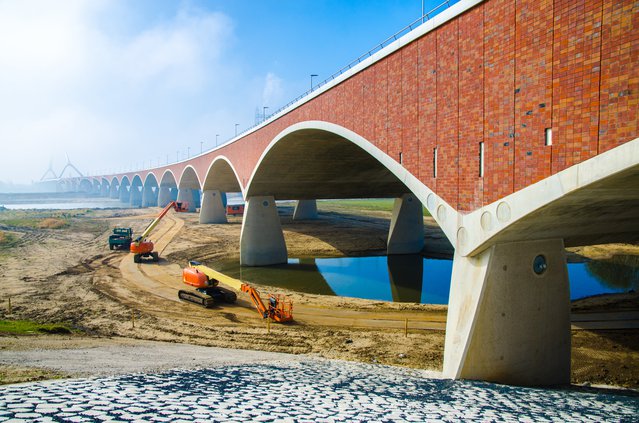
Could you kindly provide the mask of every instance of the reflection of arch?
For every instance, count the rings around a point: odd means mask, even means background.
[[[203,185],[202,190],[217,190],[221,192],[242,192],[242,189],[238,175],[230,160],[224,156],[218,156],[211,164],[207,172]]]

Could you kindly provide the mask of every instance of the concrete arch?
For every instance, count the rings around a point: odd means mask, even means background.
[[[93,191],[93,182],[91,179],[87,178],[82,178],[84,179],[81,179],[78,185],[78,190],[83,192],[90,193]]]
[[[200,191],[201,185],[195,169],[190,164],[184,168],[178,183],[178,194],[177,201],[183,203],[187,208],[189,212],[195,212],[199,206],[200,198]]]
[[[154,207],[158,205],[159,185],[155,176],[152,172],[148,172],[146,176],[143,184],[142,193],[142,207]]]
[[[242,188],[238,175],[233,165],[227,157],[223,156],[217,156],[208,168],[203,184],[200,215],[200,223],[227,223],[226,210],[226,192],[239,192],[244,194]]]
[[[137,173],[133,178],[131,182],[130,191],[130,207],[142,207],[142,194],[143,184],[141,176]]]
[[[208,169],[202,186],[202,190],[217,190],[223,192],[240,192],[244,194],[237,171],[229,159],[224,156],[218,156],[212,162]]]
[[[336,124],[320,121],[305,121],[291,126],[277,135],[265,150],[256,164],[246,189],[246,197],[271,195],[276,199],[346,198],[361,197],[399,197],[411,191],[428,210],[454,246],[456,244],[458,212],[395,160],[363,137],[354,132]],[[327,180],[338,182],[328,189],[324,186]],[[299,165],[303,157],[304,166]]]
[[[158,206],[163,207],[167,204],[172,201],[176,201],[178,193],[177,183],[177,179],[174,174],[171,170],[167,169],[163,173],[160,179],[159,187],[158,200]]]
[[[117,177],[113,177],[111,180],[110,184],[109,197],[113,199],[115,199],[119,198],[119,191],[120,185],[119,181]]]
[[[119,185],[120,187],[118,191],[119,193],[119,198],[120,202],[129,204],[130,200],[130,188],[131,184],[129,180],[128,176],[124,175],[121,180]]]

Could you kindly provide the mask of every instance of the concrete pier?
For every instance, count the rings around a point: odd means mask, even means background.
[[[495,245],[474,257],[463,257],[456,251],[454,260],[446,332],[444,363],[444,376],[449,378],[473,379],[528,386],[566,384],[570,383],[570,317],[569,286],[563,240],[549,240],[507,243]]]
[[[154,186],[150,185],[145,185],[142,192],[142,207],[154,207],[158,206],[158,197],[159,193],[157,187],[155,191]]]
[[[110,188],[110,192],[109,194],[111,199],[118,199],[119,197],[119,193],[118,191],[119,185],[115,184],[112,184]]]
[[[293,220],[314,220],[318,218],[317,207],[316,200],[298,200],[294,210],[293,216]]]
[[[214,223],[227,223],[226,211],[224,205],[224,195],[218,190],[204,190],[202,198],[202,202],[199,219],[199,222],[203,224]]]
[[[130,199],[129,185],[120,185],[119,192],[119,198],[120,202],[125,203],[129,203]]]
[[[130,205],[132,208],[137,207],[142,207],[142,197],[141,186],[132,186],[130,192]]]
[[[400,198],[395,199],[388,238],[387,245],[387,254],[411,254],[418,253],[423,249],[424,245],[423,210],[422,203],[412,194],[405,194]]]
[[[242,265],[253,266],[258,266],[287,263],[287,250],[275,201],[273,196],[256,196],[248,199],[246,203],[240,241],[240,261]]]
[[[189,188],[181,188],[178,190],[177,201],[180,202],[188,206],[188,212],[195,212],[196,210],[193,195],[193,190]]]
[[[171,191],[170,187],[166,186],[160,186],[159,190],[158,199],[158,206],[161,207],[165,207],[169,202],[173,201],[171,195]]]

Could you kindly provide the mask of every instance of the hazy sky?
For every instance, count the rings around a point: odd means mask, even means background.
[[[421,0],[211,0],[207,1],[113,0],[0,0],[0,181],[22,183],[39,180],[51,162],[57,173],[66,163],[65,152],[83,173],[119,171],[124,167],[162,163],[185,157],[189,147],[191,155],[199,153],[202,141],[205,150],[214,146],[217,133],[221,143],[234,135],[236,122],[241,130],[254,124],[256,108],[267,106],[273,111],[310,88],[310,74],[318,74],[317,83],[419,17],[422,5]],[[425,1],[427,11],[440,1]]]

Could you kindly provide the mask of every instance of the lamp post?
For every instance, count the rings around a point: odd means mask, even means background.
[[[187,159],[191,158],[190,157],[190,146],[187,146]]]
[[[237,129],[239,125],[237,122],[235,125],[235,135],[237,138]]]
[[[218,145],[218,140],[219,134],[217,134],[215,135],[216,139],[216,148]]]
[[[176,151],[176,164],[179,160],[179,151],[180,150]]]
[[[200,154],[204,153],[203,152],[203,141],[200,142],[201,146],[201,150]]]
[[[263,121],[267,120],[266,119],[266,109],[270,108],[267,106],[263,106]]]
[[[311,74],[310,77],[310,91],[313,91],[313,78],[319,76],[316,74]]]

